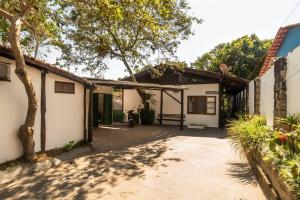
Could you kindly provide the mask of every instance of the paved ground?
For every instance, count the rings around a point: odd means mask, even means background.
[[[222,130],[216,129],[207,129],[203,131],[185,129],[182,133],[177,128],[165,126],[164,127],[154,126],[129,128],[122,126],[105,127],[95,130],[95,137],[94,142],[95,150],[91,155],[81,156],[69,162],[64,163],[57,167],[44,172],[18,178],[12,181],[0,185],[0,199],[83,199],[130,200],[202,200],[256,200],[265,199],[248,166],[242,162],[232,149]]]

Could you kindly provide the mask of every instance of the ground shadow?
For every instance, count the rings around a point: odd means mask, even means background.
[[[67,198],[83,199],[87,198],[87,195],[93,195],[98,196],[103,195],[109,191],[109,188],[116,186],[121,181],[128,180],[137,177],[143,178],[146,168],[164,167],[168,166],[163,162],[178,162],[181,160],[173,157],[166,160],[159,159],[164,152],[168,149],[165,138],[164,139],[119,151],[112,151],[104,153],[96,153],[96,154],[83,157],[64,163],[57,167],[51,169],[44,173],[42,172],[18,178],[6,184],[0,185],[0,199],[44,199]]]
[[[229,168],[227,170],[227,174],[245,184],[251,184],[256,186],[257,185],[257,181],[255,176],[250,166],[246,163],[235,162],[231,162],[226,164],[230,165],[229,166]]]

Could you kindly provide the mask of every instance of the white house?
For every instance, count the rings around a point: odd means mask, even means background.
[[[184,91],[183,98],[183,109],[185,118],[184,125],[195,124],[201,124],[210,127],[223,127],[226,117],[224,114],[224,99],[227,98],[231,104],[230,109],[232,113],[237,111],[239,106],[241,107],[242,96],[238,95],[243,91],[245,91],[248,85],[248,81],[241,78],[225,76],[221,74],[217,73],[198,70],[190,68],[187,68],[183,71],[177,71],[172,69],[168,69],[158,78],[153,78],[150,70],[146,70],[136,74],[135,77],[139,83],[151,83],[173,85],[184,86],[188,89]],[[158,119],[162,108],[162,114],[173,115],[177,115],[181,112],[180,99],[181,92],[176,91],[162,91],[163,98],[161,99],[161,91],[155,91],[147,90],[147,93],[151,93],[156,103],[152,104],[151,107],[155,110]],[[137,110],[141,103],[141,99],[136,90],[126,90],[125,88],[123,96],[123,109],[125,113],[132,109]],[[178,124],[178,122],[165,120],[164,124]],[[130,77],[123,79],[126,80],[130,80]],[[160,123],[157,119],[155,123]]]

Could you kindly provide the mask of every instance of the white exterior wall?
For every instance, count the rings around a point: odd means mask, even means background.
[[[274,110],[274,84],[275,80],[274,75],[274,68],[272,65],[271,67],[261,78],[261,87],[260,106],[260,113],[266,117],[267,119],[267,123],[269,126],[273,126]]]
[[[92,92],[95,93],[110,94],[112,94],[113,89],[111,88],[113,87],[105,86],[96,86],[96,89]]]
[[[83,130],[84,110],[83,106],[84,96],[84,86],[81,84],[51,73],[46,74],[46,110],[46,150],[62,147],[67,143],[71,141],[79,141],[83,139]],[[59,81],[75,83],[75,94],[55,93],[55,81]]]
[[[206,95],[205,93],[207,91],[218,91],[219,87],[218,84],[198,84],[196,85],[183,85],[190,90],[185,90],[184,95],[184,113],[186,117],[186,121],[183,123],[186,125],[193,123],[200,123],[208,126],[209,127],[218,127],[219,111],[218,106],[219,108],[219,101],[218,95],[207,95],[208,96],[216,96],[216,114],[214,115],[187,114],[187,96],[199,96]],[[136,91],[137,90],[124,90],[124,110],[125,114],[128,110],[134,109],[135,111],[141,103],[141,99]],[[178,103],[166,94],[164,94],[163,105],[163,114],[180,114],[180,104]],[[160,91],[153,90],[151,91],[146,91],[156,95],[155,96],[156,104],[150,106],[155,110],[156,114],[160,113]],[[175,93],[177,92],[167,91],[171,94],[179,100],[180,100],[180,92]],[[164,121],[163,124],[174,124],[178,125],[180,122],[172,122]]]
[[[300,103],[299,105],[300,93],[299,89],[300,87],[300,46],[299,46],[291,52],[287,57],[287,73],[286,77],[287,81],[286,80],[287,88],[287,113],[290,114],[300,113]]]
[[[24,122],[26,116],[27,108],[27,98],[25,90],[23,85],[19,79],[14,72],[15,70],[15,62],[9,59],[4,58],[0,56],[0,62],[11,63],[11,82],[0,81],[0,147],[0,163],[19,158],[22,153],[22,147],[17,135],[18,129]],[[30,75],[36,94],[38,101],[38,105],[40,109],[41,74],[40,71],[29,67],[28,71]],[[36,114],[35,123],[35,130],[34,134],[35,146],[35,151],[40,151],[40,110],[38,109]]]
[[[63,94],[54,92],[54,81],[58,81],[73,82],[73,81],[51,73],[46,74],[46,148],[47,150],[58,147],[62,147],[70,141],[78,141],[83,139],[83,128],[84,110],[83,106],[84,88],[81,84],[75,82],[75,94]],[[11,82],[0,81],[0,147],[0,163],[19,158],[22,153],[22,147],[17,135],[19,126],[24,122],[27,110],[27,97],[23,85],[14,72],[15,68],[14,61],[0,56],[0,62],[11,63]],[[32,67],[28,67],[29,76],[31,77],[38,101],[38,109],[36,114],[34,138],[35,142],[35,150],[36,152],[40,151],[40,128],[41,120],[40,107],[41,85],[41,75],[40,71]],[[88,99],[89,92],[87,89],[87,112],[88,110]]]
[[[255,98],[254,100],[255,96],[255,81],[253,80],[249,82],[249,95],[248,99],[249,103],[249,114],[254,114],[254,110]]]

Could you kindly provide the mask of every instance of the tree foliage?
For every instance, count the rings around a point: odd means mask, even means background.
[[[42,48],[48,51],[50,47],[58,47],[62,48],[64,44],[62,40],[60,32],[60,28],[63,23],[63,14],[61,10],[57,0],[45,0],[39,1],[31,0],[30,3],[35,6],[35,10],[25,15],[25,20],[26,22],[25,26],[22,26],[20,42],[21,42],[22,48],[26,54],[36,57],[40,56],[42,59],[45,55],[43,54],[48,53],[40,50]],[[9,25],[8,21],[2,17],[0,17],[0,34],[1,44],[5,46],[10,46],[8,39]],[[4,0],[0,2],[0,8],[4,9],[12,14],[16,14],[20,12],[19,5],[19,0]]]
[[[254,34],[250,35],[246,35],[233,41],[229,43],[223,43],[216,46],[215,48],[199,57],[197,59],[192,65],[197,68],[203,70],[218,72],[219,70],[219,65],[223,63],[227,65],[230,69],[230,71],[239,77],[250,79],[256,78],[258,74],[267,52],[271,45],[271,40],[261,40]]]
[[[158,55],[161,59],[166,59],[174,55],[181,40],[188,39],[192,32],[191,27],[194,21],[201,22],[196,18],[188,15],[189,7],[185,0],[106,0],[93,0],[87,1],[67,0],[65,6],[69,23],[66,29],[67,40],[69,41],[69,48],[65,49],[64,54],[61,60],[66,65],[75,64],[79,66],[83,66],[85,70],[89,71],[92,75],[99,76],[103,70],[107,67],[105,63],[106,59],[117,59],[123,62],[132,77],[134,70],[139,66],[144,66],[149,64],[154,55]]]

